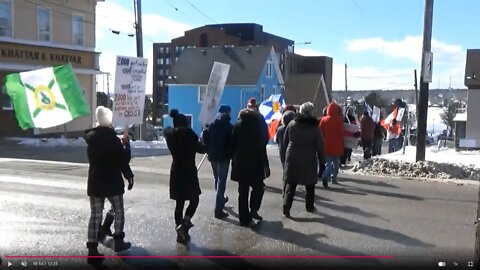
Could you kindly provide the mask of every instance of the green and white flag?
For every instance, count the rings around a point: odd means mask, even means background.
[[[60,66],[41,69],[32,71],[16,73],[7,75],[5,81],[6,90],[12,102],[19,125],[22,129],[35,128],[48,128],[60,125],[68,122],[78,117],[90,114],[89,108],[85,101],[81,88],[70,64]]]

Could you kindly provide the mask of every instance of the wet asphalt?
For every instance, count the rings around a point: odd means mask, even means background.
[[[107,258],[104,267],[112,269],[163,269],[212,268],[229,269],[234,268],[281,267],[292,269],[303,267],[323,268],[357,267],[364,269],[414,266],[438,269],[438,261],[467,267],[468,261],[473,260],[475,235],[474,221],[476,216],[478,197],[478,185],[460,185],[354,175],[341,174],[338,184],[325,189],[319,184],[316,189],[316,213],[305,212],[304,188],[299,188],[291,211],[292,219],[282,217],[281,176],[282,172],[276,148],[269,150],[273,176],[266,180],[266,190],[260,213],[265,219],[253,228],[240,227],[238,222],[237,184],[231,181],[227,182],[227,194],[230,198],[226,210],[230,215],[225,221],[213,218],[214,190],[209,161],[205,162],[199,173],[202,190],[199,207],[192,221],[195,225],[191,231],[192,239],[188,246],[177,244],[173,216],[174,202],[168,198],[168,184],[170,157],[161,151],[138,155],[131,161],[136,180],[134,190],[125,192],[126,222],[125,226],[126,238],[133,246],[130,250],[116,254],[111,248],[111,239],[100,246],[99,251],[109,256],[149,256],[144,258]],[[83,147],[37,148],[3,145],[0,149],[0,254],[3,264],[0,269],[5,269],[8,262],[12,263],[11,269],[61,269],[75,267],[92,270],[84,258],[21,259],[9,256],[75,256],[88,254],[85,247],[89,209],[86,187],[87,169],[85,151]],[[225,257],[221,256],[392,256],[392,258],[265,258]],[[193,258],[184,257],[154,258],[150,256],[200,256]]]

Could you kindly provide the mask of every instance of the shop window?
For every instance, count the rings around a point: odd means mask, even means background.
[[[81,14],[74,14],[72,17],[72,23],[73,43],[75,45],[84,46],[85,34],[85,16]]]
[[[51,10],[42,7],[38,7],[37,14],[37,15],[38,37],[40,41],[51,41],[52,37],[51,36],[51,30],[52,26],[51,17]]]
[[[12,2],[8,1],[0,1],[0,36],[5,37],[12,37]]]

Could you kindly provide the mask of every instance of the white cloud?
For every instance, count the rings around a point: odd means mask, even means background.
[[[406,59],[417,64],[421,64],[421,57],[423,37],[419,36],[407,36],[402,40],[388,41],[378,37],[374,38],[357,39],[348,42],[348,51],[353,52],[375,51],[393,58]],[[465,58],[465,50],[461,45],[447,44],[432,37],[431,47],[434,54],[434,64],[452,64],[461,59]]]
[[[136,55],[136,50],[129,53],[125,53],[128,51],[127,47],[131,47],[135,42],[134,38],[131,39],[129,46],[121,42],[113,43],[113,40],[105,40],[111,30],[116,30],[121,32],[123,36],[117,36],[116,40],[124,39],[126,34],[135,33],[134,25],[134,17],[133,8],[129,11],[114,1],[106,1],[97,3],[96,19],[97,50],[101,51],[100,60],[100,69],[111,74],[110,79],[110,92],[113,93],[115,68],[115,60],[117,55]],[[142,26],[144,45],[144,57],[148,57],[148,65],[146,83],[146,93],[151,95],[153,87],[153,59],[152,42],[160,42],[169,41],[173,38],[183,35],[185,31],[193,27],[186,24],[174,21],[168,18],[155,14],[145,12],[142,16]],[[104,82],[102,76],[99,76],[99,90],[102,91]]]
[[[386,90],[405,89],[414,89],[414,79],[413,70],[417,69],[418,80],[420,80],[420,74],[419,63],[412,63],[411,67],[403,68],[396,68],[393,66],[390,68],[377,67],[369,65],[364,65],[357,63],[353,64],[349,63],[347,69],[347,84],[349,90],[370,90],[382,89]],[[442,64],[434,65],[433,73],[433,81],[429,88],[438,88],[440,79],[440,88],[447,88],[450,83],[450,76],[452,77],[452,88],[464,88],[463,81],[465,66],[465,59],[458,60],[448,64]],[[319,51],[309,48],[296,49],[296,53],[307,56],[329,56],[333,58],[332,85],[333,90],[341,90],[345,89],[345,65],[329,53]],[[447,43],[446,50],[451,49]],[[457,58],[461,58],[459,52]],[[364,49],[367,46],[362,45]]]

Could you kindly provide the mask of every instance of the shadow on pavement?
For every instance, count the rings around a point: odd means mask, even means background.
[[[215,270],[219,267],[223,269],[255,269],[259,268],[255,265],[242,258],[218,258],[206,257],[205,259],[215,264]],[[224,250],[216,249],[210,249],[206,247],[201,247],[194,244],[189,244],[189,251],[192,255],[209,256],[239,256],[232,253]],[[213,269],[210,267],[205,267],[205,269]]]
[[[371,218],[379,218],[385,221],[389,221],[385,219],[384,219],[379,216],[378,215],[367,212],[359,208],[347,205],[340,205],[332,203],[322,200],[318,200],[314,203],[318,206],[324,207],[336,211],[352,214],[364,217]]]
[[[129,258],[127,257],[122,259],[124,263],[125,263],[134,268],[139,269],[155,269],[176,270],[180,268],[176,260],[170,259],[148,258]],[[133,246],[128,250],[118,254],[124,256],[152,256],[149,252],[143,248],[135,246]]]
[[[273,239],[296,245],[301,247],[336,256],[364,256],[365,254],[338,247],[323,242],[319,239],[328,238],[328,236],[323,234],[316,234],[308,235],[285,227],[281,221],[263,221],[254,231],[260,235]],[[324,219],[321,218],[297,218],[295,219],[307,222],[318,222]],[[369,259],[361,259],[361,263],[374,264],[380,264],[379,260],[367,258]],[[357,259],[344,259],[350,261],[360,261]],[[306,255],[304,254],[287,254],[290,255]],[[285,264],[284,267],[288,267]]]
[[[381,187],[394,188],[398,188],[398,186],[379,181],[362,180],[350,178],[343,178],[342,181],[348,182],[352,182],[360,184],[375,186]]]
[[[436,246],[430,244],[395,231],[380,228],[369,225],[362,224],[354,221],[337,216],[333,216],[323,213],[318,213],[316,214],[324,216],[313,220],[314,222],[318,222],[341,230],[353,232],[361,234],[368,235],[374,238],[393,241],[393,242],[407,246],[415,246],[427,248],[432,248]]]

